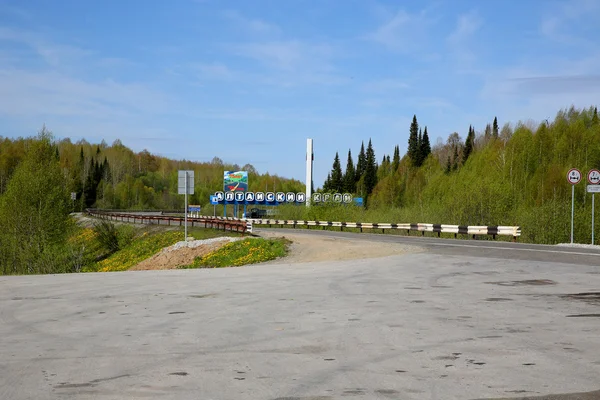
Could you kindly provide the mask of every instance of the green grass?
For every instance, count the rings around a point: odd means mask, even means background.
[[[73,258],[77,260],[77,267],[74,271],[94,272],[124,271],[159,252],[162,248],[170,246],[184,239],[184,227],[165,227],[153,225],[145,225],[143,226],[135,226],[135,232],[131,232],[131,241],[126,242],[121,249],[113,253],[108,253],[99,242],[97,232],[91,228],[81,228],[75,229],[69,241],[70,246],[73,250]],[[192,237],[196,240],[227,236],[238,237],[242,234],[235,232],[227,232],[211,229],[195,228],[188,229],[188,237]],[[125,229],[134,229],[132,225],[118,226],[119,231]]]
[[[287,254],[289,246],[291,242],[285,239],[272,239],[268,240],[260,238],[248,238],[246,239],[229,243],[217,250],[208,254],[203,257],[197,257],[194,262],[190,265],[179,267],[182,268],[217,268],[239,266],[264,262],[283,257]]]

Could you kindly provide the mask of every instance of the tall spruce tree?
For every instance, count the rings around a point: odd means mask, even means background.
[[[488,140],[492,137],[492,129],[491,124],[487,123],[485,128],[484,135],[485,139]]]
[[[417,145],[417,160],[416,164],[419,168],[422,165],[424,157],[423,158],[422,147],[422,130],[423,129],[419,128],[418,138]]]
[[[342,192],[344,187],[343,182],[343,173],[342,173],[340,160],[338,152],[336,152],[331,173],[330,175],[331,189],[335,192]]]
[[[592,119],[592,124],[594,124],[594,125],[599,123],[599,120],[597,107],[594,107],[594,109]]]
[[[499,128],[497,118],[498,117],[494,117],[493,125],[492,130],[492,135],[494,138],[498,138],[499,134]]]
[[[400,146],[396,145],[394,151],[393,159],[392,164],[392,173],[395,173],[397,170],[399,166],[400,160],[400,152],[399,147]]]
[[[474,135],[475,137],[474,129],[471,125],[469,128],[469,132],[466,139],[463,154],[463,165],[467,160],[471,154],[473,150],[474,146]]]
[[[414,165],[418,165],[419,147],[418,138],[419,128],[416,116],[414,114],[412,122],[410,126],[410,130],[408,142],[408,147],[407,152],[409,157]]]
[[[360,151],[358,157],[356,171],[356,178],[355,180],[357,185],[366,170],[366,157],[364,145],[364,142],[362,142]]]
[[[421,142],[421,158],[422,156],[421,165],[422,165],[427,158],[431,153],[431,146],[429,137],[427,129],[427,126],[425,126]]]
[[[370,195],[377,184],[377,165],[374,150],[370,139],[367,147],[366,156],[365,181],[365,187],[367,196]]]
[[[356,183],[356,173],[354,164],[351,152],[349,149],[348,153],[347,164],[344,176],[344,191],[348,193],[355,193]]]

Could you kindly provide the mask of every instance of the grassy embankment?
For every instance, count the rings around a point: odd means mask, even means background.
[[[162,249],[183,240],[184,234],[183,229],[152,226],[135,226],[123,224],[103,224],[99,222],[93,227],[76,227],[69,241],[70,247],[74,257],[74,271],[93,272],[125,271],[157,253]],[[233,242],[214,252],[196,261],[186,268],[239,266],[271,260],[286,255],[287,245],[283,240],[268,240],[257,238],[249,238],[237,242]],[[228,236],[239,237],[240,233],[219,231],[210,229],[194,228],[188,230],[188,235],[197,240]]]

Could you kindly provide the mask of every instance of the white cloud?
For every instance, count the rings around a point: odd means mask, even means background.
[[[408,54],[409,53],[427,53],[429,50],[425,48],[430,39],[429,34],[429,28],[438,21],[438,17],[434,16],[430,11],[432,8],[431,6],[416,13],[409,13],[404,10],[399,10],[394,13],[384,12],[380,6],[377,13],[386,15],[385,21],[371,33],[367,34],[364,38],[382,45],[390,50]]]
[[[141,84],[123,84],[108,80],[97,82],[90,82],[68,76],[59,72],[48,71],[42,72],[27,71],[14,69],[1,69],[0,74],[0,84],[3,94],[0,98],[0,113],[9,116],[21,117],[47,115],[80,116],[109,119],[116,117],[125,117],[140,113],[160,113],[171,108],[172,100],[164,95]]]
[[[329,46],[322,44],[311,44],[296,40],[290,40],[286,41],[279,41],[259,42],[236,45],[232,47],[232,51],[236,54],[250,58],[263,64],[268,67],[276,69],[289,71],[308,68],[312,70],[326,70],[331,69],[331,65],[328,60],[332,57],[333,51]]]
[[[469,39],[481,28],[483,24],[483,20],[476,11],[470,11],[469,13],[463,14],[458,17],[456,27],[454,31],[449,35],[448,40],[450,44],[459,46],[463,44],[465,40]]]
[[[539,27],[539,31],[542,37],[557,43],[570,46],[579,46],[583,47],[598,46],[596,38],[582,36],[577,34],[577,30],[583,27],[588,27],[593,29],[597,27],[598,21],[597,17],[600,13],[600,3],[596,0],[569,0],[559,3],[554,7],[550,7],[548,11],[542,17]]]
[[[23,31],[4,27],[0,27],[0,41],[10,42],[24,45],[31,49],[34,53],[40,57],[48,64],[52,66],[56,66],[84,58],[93,54],[93,52],[85,49],[80,48],[75,46],[53,43],[45,39],[41,35],[26,31]]]
[[[229,67],[221,63],[214,62],[212,63],[196,63],[191,66],[193,70],[194,69],[198,71],[200,79],[208,79],[229,80],[233,79],[236,75]]]
[[[224,16],[235,24],[236,26],[253,33],[265,34],[268,33],[276,33],[280,32],[280,28],[275,25],[262,20],[253,18],[249,18],[245,16],[238,11],[234,10],[228,10],[224,12]]]
[[[450,52],[458,68],[459,72],[468,73],[476,73],[477,69],[473,66],[478,59],[474,41],[475,35],[483,25],[483,18],[475,11],[472,11],[458,16],[455,28],[447,38]]]

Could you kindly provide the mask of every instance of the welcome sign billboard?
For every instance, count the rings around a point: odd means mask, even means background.
[[[224,192],[246,192],[248,189],[248,171],[224,171]]]

